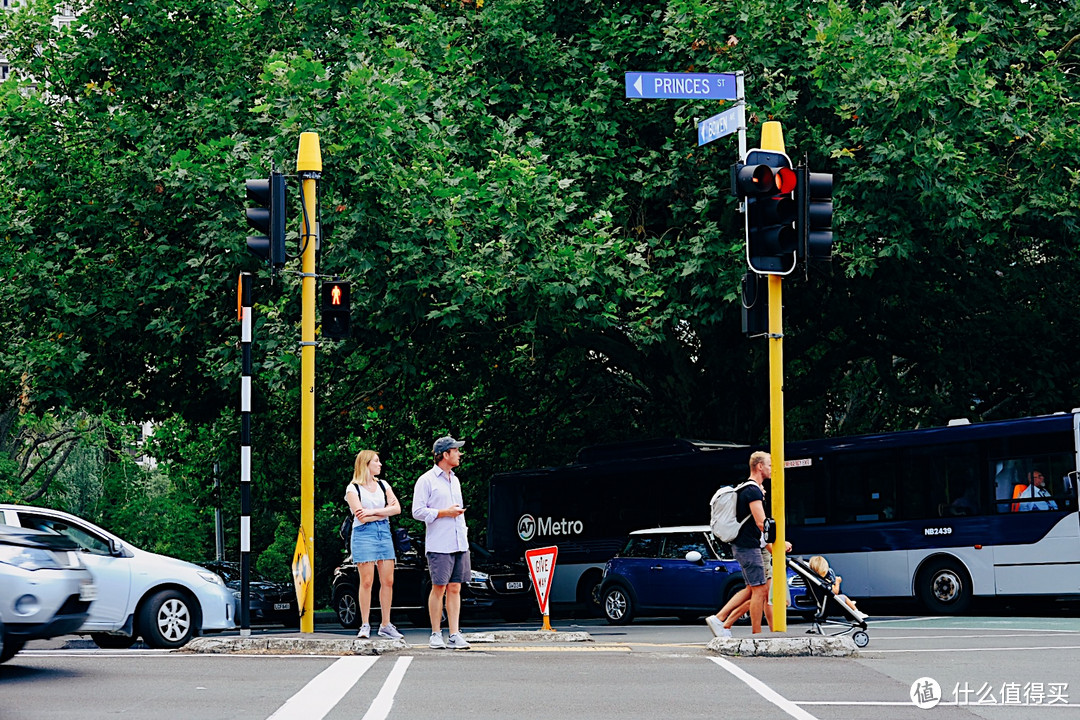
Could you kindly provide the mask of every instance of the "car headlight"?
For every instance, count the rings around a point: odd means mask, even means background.
[[[45,549],[5,545],[0,545],[0,562],[15,566],[30,571],[42,569],[59,569],[63,567],[57,560],[53,554]]]
[[[224,583],[222,579],[216,574],[208,571],[198,571],[198,575],[211,584],[215,584],[224,587]]]
[[[470,579],[467,583],[468,586],[477,589],[482,589],[486,588],[489,578],[489,574],[476,570],[472,570]]]

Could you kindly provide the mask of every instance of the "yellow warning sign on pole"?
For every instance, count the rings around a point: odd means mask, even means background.
[[[307,597],[308,589],[313,574],[312,567],[307,551],[307,541],[303,527],[299,530],[297,543],[291,567],[298,600],[298,604],[301,618],[306,608],[305,601]]]

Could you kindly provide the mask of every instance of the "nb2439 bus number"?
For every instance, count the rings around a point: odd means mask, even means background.
[[[924,536],[939,536],[952,534],[953,530],[951,527],[933,527],[924,529]]]

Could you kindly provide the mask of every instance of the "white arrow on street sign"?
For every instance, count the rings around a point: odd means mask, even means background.
[[[633,84],[633,86],[636,90],[639,96],[643,94],[642,80],[642,76],[639,74]]]
[[[556,546],[531,549],[526,551],[525,556],[542,615],[548,616],[548,599],[550,594],[551,582],[556,561],[558,550]]]

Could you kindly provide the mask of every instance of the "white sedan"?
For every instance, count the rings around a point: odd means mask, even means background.
[[[77,632],[89,635],[102,648],[129,648],[139,636],[152,648],[175,648],[185,645],[193,636],[236,628],[233,594],[215,573],[191,563],[142,550],[90,522],[60,511],[23,505],[0,504],[0,523],[36,529],[68,537],[80,546],[82,560],[93,576],[98,591],[87,620]]]

